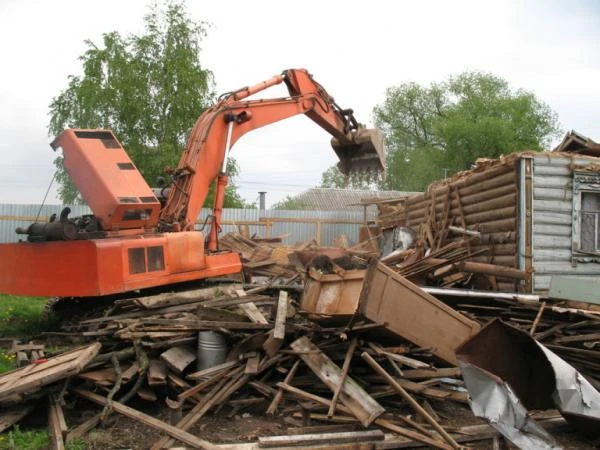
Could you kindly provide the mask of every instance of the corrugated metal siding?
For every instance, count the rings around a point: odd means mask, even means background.
[[[303,210],[267,210],[262,213],[257,209],[224,209],[222,220],[242,223],[246,221],[257,221],[261,218],[276,218],[309,219],[353,221],[357,224],[321,224],[321,245],[330,245],[335,237],[344,233],[352,243],[357,243],[360,224],[363,220],[363,213],[356,211],[325,211]],[[315,238],[316,234],[316,225],[312,223],[299,223],[286,222],[280,223],[274,222],[271,229],[270,237],[285,236],[282,241],[286,244],[292,244]],[[256,234],[265,238],[266,229],[265,225],[249,225],[250,235]],[[204,208],[200,216],[200,222],[204,222],[211,213],[210,209]],[[223,232],[237,231],[237,225],[223,225]]]
[[[249,222],[258,222],[260,218],[288,218],[353,221],[362,222],[364,213],[356,211],[302,211],[268,210],[261,212],[257,209],[224,209],[222,219],[226,222],[240,223]],[[17,226],[26,227],[33,222],[39,213],[39,221],[45,221],[53,213],[59,214],[63,207],[58,205],[46,205],[40,210],[40,205],[0,204],[0,242],[17,242],[20,236],[15,233]],[[273,223],[271,230],[271,237],[286,235],[283,243],[290,244],[314,238],[316,234],[316,225],[312,223]],[[321,224],[321,245],[330,245],[335,237],[345,233],[352,244],[358,241],[359,224],[347,224]],[[72,211],[69,215],[73,217],[92,213],[87,206],[75,205],[70,207]],[[249,230],[251,235],[265,236],[266,227],[259,225],[250,225]],[[206,208],[200,213],[199,222],[203,223],[211,213],[210,209]],[[222,233],[237,231],[237,225],[224,225]],[[198,224],[197,229],[202,227]]]
[[[542,153],[534,155],[533,187],[533,264],[534,270],[533,285],[534,291],[541,292],[549,290],[551,275],[595,275],[600,274],[600,264],[594,263],[579,263],[575,266],[572,265],[572,215],[573,211],[572,172],[571,167],[574,163],[583,165],[593,161],[589,158],[582,158],[551,155]]]

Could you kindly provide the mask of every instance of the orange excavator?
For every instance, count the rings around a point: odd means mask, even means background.
[[[305,114],[332,135],[332,146],[340,161],[338,165],[343,173],[383,170],[383,136],[378,130],[366,129],[355,120],[352,110],[340,108],[320,84],[304,69],[290,69],[263,82],[221,96],[216,104],[204,112],[195,123],[177,168],[169,171],[172,180],[166,198],[162,203],[147,184],[111,130],[67,129],[51,143],[54,150],[62,149],[65,169],[94,214],[70,219],[68,207],[48,221],[17,229],[17,233],[28,236],[26,242],[0,244],[0,292],[12,294],[69,297],[95,297],[237,273],[242,270],[238,253],[218,250],[218,241],[227,177],[225,170],[230,149],[237,140],[248,131],[300,114]],[[194,228],[211,184],[217,181],[208,238]],[[290,95],[282,98],[247,100],[251,95],[284,82]]]

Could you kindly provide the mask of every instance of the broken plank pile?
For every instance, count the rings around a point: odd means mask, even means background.
[[[216,448],[214,444],[198,437],[193,429],[207,414],[230,416],[249,410],[254,415],[276,416],[289,427],[320,431],[316,437],[261,438],[260,447],[283,445],[291,440],[311,448],[326,436],[327,442],[340,444],[348,439],[375,443],[395,439],[401,445],[424,444],[445,449],[458,448],[457,441],[465,438],[446,429],[442,411],[448,402],[466,410],[467,396],[457,367],[438,368],[430,350],[409,345],[391,346],[371,334],[375,327],[356,318],[344,326],[334,327],[310,321],[295,312],[294,301],[285,290],[272,296],[254,294],[232,286],[119,300],[102,315],[66,325],[67,332],[84,336],[94,343],[83,349],[87,359],[75,358],[75,363],[45,379],[37,393],[46,396],[51,406],[49,418],[54,442],[71,440],[82,436],[112,413],[122,414],[164,433],[165,437],[153,444],[152,448],[169,448],[177,441],[199,448]],[[6,386],[5,406],[17,403],[24,408],[32,407],[30,384],[15,392],[6,381],[8,375],[0,375],[0,387]],[[69,424],[66,398],[77,399],[74,408],[101,406],[97,414],[84,422]],[[139,404],[164,404],[159,418],[127,405],[134,399]],[[38,367],[53,371],[69,353],[50,358]],[[208,343],[201,338],[207,332],[218,338]],[[24,372],[13,371],[10,380],[21,379]],[[434,401],[443,404],[439,414],[432,407]],[[37,369],[30,364],[19,371]],[[349,427],[340,433],[340,425]]]
[[[321,247],[312,240],[290,246],[284,245],[280,242],[270,242],[273,240],[255,239],[247,238],[237,233],[228,233],[219,240],[221,248],[238,252],[242,258],[244,273],[248,279],[258,276],[264,276],[272,278],[271,282],[278,281],[288,285],[294,283],[302,285],[306,278],[308,268],[323,265],[329,265],[333,262],[339,262],[344,266],[345,261],[355,260],[349,264],[353,266],[357,264],[364,266],[369,258],[376,255],[371,247],[360,244],[349,247],[345,246],[337,247]],[[346,239],[341,239],[340,243],[347,244]]]

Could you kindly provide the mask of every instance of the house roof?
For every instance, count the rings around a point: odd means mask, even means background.
[[[319,210],[342,211],[363,211],[364,204],[372,204],[382,200],[405,197],[415,194],[415,192],[389,191],[363,190],[347,189],[325,188],[311,188],[295,196],[294,199],[301,203],[308,209]]]
[[[562,141],[552,152],[568,152],[591,156],[600,156],[600,144],[587,137],[573,130],[566,134]]]

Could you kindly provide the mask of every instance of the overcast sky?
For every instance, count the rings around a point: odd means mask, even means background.
[[[600,141],[600,57],[600,1],[398,1],[304,0],[300,2],[268,1],[187,1],[191,18],[211,24],[201,55],[201,64],[214,73],[219,93],[259,82],[288,68],[306,67],[343,108],[353,107],[357,120],[372,125],[372,108],[383,101],[386,88],[409,80],[427,84],[467,70],[485,70],[508,80],[512,87],[530,90],[557,112],[564,131],[574,129]],[[53,175],[53,157],[47,132],[49,103],[67,84],[67,75],[80,73],[79,57],[85,50],[84,39],[100,42],[102,33],[116,30],[123,34],[142,32],[147,0],[52,0],[0,0],[0,203],[40,203]],[[232,151],[242,169],[237,183],[245,200],[254,201],[259,190],[266,190],[269,204],[319,183],[321,172],[337,161],[329,145],[329,135],[306,117],[297,117],[251,133],[240,139]],[[48,203],[59,203],[53,188]],[[273,97],[285,91],[274,89]]]

